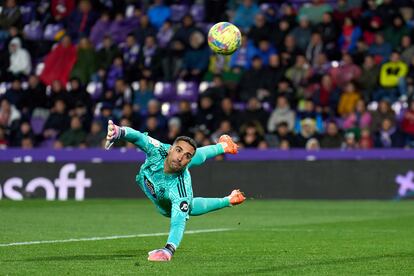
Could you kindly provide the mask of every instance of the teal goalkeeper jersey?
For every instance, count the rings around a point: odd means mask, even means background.
[[[163,216],[171,217],[170,227],[170,231],[167,243],[173,244],[177,248],[183,236],[186,221],[189,217],[193,195],[191,177],[188,168],[201,164],[208,158],[224,153],[222,146],[218,144],[197,149],[195,155],[187,167],[183,171],[173,174],[166,174],[164,171],[164,162],[171,145],[162,143],[157,140],[131,128],[125,127],[125,135],[124,139],[134,144],[146,154],[146,159],[139,172],[136,176],[136,181],[147,196],[151,199]]]

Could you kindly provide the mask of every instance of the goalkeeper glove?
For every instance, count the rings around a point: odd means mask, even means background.
[[[114,144],[115,140],[119,139],[125,135],[125,129],[114,124],[112,120],[109,120],[108,123],[107,134],[106,138],[105,149],[107,150]]]
[[[148,258],[149,261],[170,261],[175,251],[175,246],[174,246],[171,244],[167,244],[164,248],[151,251],[147,254],[149,255]]]
[[[218,141],[218,144],[221,144],[223,148],[225,153],[236,154],[238,153],[238,146],[232,139],[229,135],[221,135]]]

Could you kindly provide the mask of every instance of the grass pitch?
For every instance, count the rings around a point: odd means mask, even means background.
[[[414,275],[414,202],[366,201],[248,201],[243,205],[192,218],[187,222],[187,230],[230,228],[230,231],[192,234],[186,234],[171,263],[152,263],[147,261],[147,252],[163,246],[167,236],[138,237],[104,240],[5,246],[10,243],[35,241],[58,240],[168,232],[169,220],[159,215],[148,200],[96,200],[59,202],[31,201],[15,202],[3,200],[0,204],[0,275],[135,275],[139,274],[184,275],[218,275],[261,274],[302,275],[306,274],[321,275]]]

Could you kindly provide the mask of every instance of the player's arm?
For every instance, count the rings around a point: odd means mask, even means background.
[[[108,130],[107,134],[105,148],[108,149],[112,146],[115,140],[121,139],[130,142],[134,144],[144,152],[148,153],[150,149],[150,144],[152,138],[140,132],[129,127],[121,127],[114,124],[112,120],[108,120]]]
[[[171,218],[170,225],[170,230],[167,242],[164,248],[159,249],[149,252],[148,260],[153,261],[170,261],[175,251],[178,247],[182,240],[185,228],[186,222],[189,216],[190,198],[181,197],[177,199],[172,202]]]
[[[197,148],[196,152],[189,165],[189,167],[197,166],[200,165],[206,161],[206,159],[213,158],[218,155],[224,154],[225,153],[236,154],[238,151],[238,147],[236,143],[232,140],[230,136],[226,135],[222,135],[219,139],[218,143],[215,145],[211,145],[203,147]]]

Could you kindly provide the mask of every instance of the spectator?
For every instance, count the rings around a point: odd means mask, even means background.
[[[339,66],[333,66],[330,71],[329,73],[332,77],[333,81],[339,88],[343,88],[347,83],[351,81],[355,81],[360,77],[361,73],[361,69],[355,64],[354,63],[351,55],[347,54],[343,54],[342,60],[339,64]]]
[[[167,139],[166,137],[166,133],[164,128],[160,126],[159,122],[156,116],[148,116],[145,121],[145,131],[148,132],[148,135],[153,138],[161,141],[165,141]]]
[[[154,94],[152,89],[149,84],[147,79],[143,78],[141,78],[139,82],[139,89],[134,91],[133,92],[133,109],[140,112],[144,114],[147,112],[147,106],[149,101],[153,99],[154,99]]]
[[[404,20],[400,14],[394,16],[392,20],[392,25],[388,26],[384,31],[384,35],[385,41],[386,41],[391,44],[392,49],[396,49],[400,44],[403,37],[410,34],[410,30],[405,23]]]
[[[334,84],[330,75],[323,75],[320,84],[315,92],[313,96],[313,100],[317,107],[322,109],[322,111],[326,113],[330,113],[331,111],[335,111],[338,104],[340,95],[340,91]]]
[[[118,56],[114,58],[114,59],[111,66],[109,68],[107,73],[106,84],[107,88],[112,89],[114,88],[116,81],[116,80],[124,78],[125,75],[123,65],[124,61],[123,61],[122,57]]]
[[[121,51],[123,55],[124,67],[126,75],[126,79],[130,82],[134,80],[135,80],[137,74],[138,68],[138,59],[141,52],[141,45],[138,44],[133,34],[129,33],[127,37],[125,42],[120,45],[120,51]]]
[[[283,67],[289,67],[293,65],[295,61],[295,59],[298,54],[302,54],[302,53],[298,48],[296,44],[296,41],[293,35],[289,34],[285,38],[284,42],[281,48],[281,63]]]
[[[167,136],[167,140],[169,144],[173,144],[175,140],[177,137],[182,135],[181,132],[181,124],[180,120],[176,117],[173,117],[169,119],[168,124]]]
[[[215,117],[216,113],[213,102],[212,98],[206,95],[202,95],[199,101],[200,102],[199,106],[199,110],[197,111],[196,118],[196,123],[197,127],[199,127],[208,131],[208,133],[212,133],[215,128]]]
[[[305,148],[307,150],[318,150],[320,149],[320,145],[319,141],[315,138],[313,138],[309,139],[306,143]]]
[[[336,58],[337,54],[337,49],[338,31],[337,27],[332,18],[332,14],[330,13],[324,13],[322,16],[322,22],[317,25],[316,28],[317,32],[321,34],[323,43],[324,44],[327,55],[330,59],[332,59]]]
[[[218,128],[222,121],[229,121],[233,129],[238,130],[240,126],[241,122],[240,123],[241,119],[240,117],[241,115],[239,111],[235,109],[234,108],[231,98],[227,97],[226,97],[222,99],[220,103],[220,107],[217,113],[216,119],[217,123],[214,128]]]
[[[209,56],[209,51],[206,44],[205,38],[201,32],[193,32],[190,37],[190,49],[185,52],[181,70],[180,75],[181,78],[187,81],[201,81],[202,77],[208,68]]]
[[[372,117],[371,113],[366,110],[366,108],[365,103],[363,99],[359,99],[356,103],[355,107],[353,112],[348,115],[344,120],[343,123],[343,127],[345,130],[358,128],[359,129],[364,129],[370,127],[370,126],[372,122]]]
[[[267,145],[264,139],[264,130],[260,124],[256,121],[250,121],[241,126],[241,131],[240,129],[241,134],[240,141],[241,146],[245,148],[256,148],[263,149],[267,148]]]
[[[122,119],[127,119],[129,122],[130,127],[134,128],[135,129],[140,129],[141,127],[141,119],[139,113],[136,112],[135,113],[131,104],[124,104],[122,108],[122,112],[120,116],[122,121]]]
[[[216,74],[218,75],[214,75],[212,84],[204,91],[203,95],[209,96],[212,99],[216,106],[218,106],[223,98],[227,97],[230,95],[229,94],[221,76],[222,75]]]
[[[269,114],[263,109],[262,105],[258,99],[254,97],[253,97],[248,100],[246,108],[242,114],[241,113],[242,121],[243,122],[249,122],[247,121],[257,122],[263,130],[266,129],[267,122],[269,117]]]
[[[260,11],[260,10],[256,3],[255,4],[253,0],[243,0],[242,4],[239,5],[235,12],[233,20],[233,23],[244,31],[248,31],[253,25],[254,23],[255,17]]]
[[[351,132],[347,132],[345,135],[345,139],[341,146],[341,149],[346,150],[358,149],[359,147],[359,145],[357,141],[355,133]]]
[[[63,132],[59,139],[59,140],[63,145],[65,147],[78,147],[83,143],[85,142],[86,138],[86,134],[82,128],[82,126],[80,118],[76,116],[75,116],[71,118],[70,129]]]
[[[77,57],[77,53],[76,46],[72,45],[71,40],[69,36],[64,36],[61,41],[46,57],[44,61],[45,65],[40,77],[41,80],[44,84],[49,85],[55,80],[59,80],[61,83],[66,84],[73,67],[76,62]]]
[[[262,59],[264,65],[267,66],[269,61],[270,56],[271,56],[277,53],[276,49],[272,46],[268,40],[265,40],[263,39],[258,42],[258,50],[256,54],[257,55]]]
[[[376,91],[376,90],[378,86],[380,69],[378,65],[375,64],[374,56],[368,55],[364,57],[364,64],[363,62],[361,74],[358,80],[358,84],[361,88],[362,95],[365,101],[369,101],[372,99],[374,91]]]
[[[168,47],[168,46],[174,35],[174,31],[172,23],[170,20],[166,20],[158,31],[156,36],[158,44],[159,47],[163,49]]]
[[[399,96],[406,96],[407,93],[406,88],[406,84],[405,77],[408,72],[408,66],[404,62],[400,60],[400,54],[397,52],[393,52],[390,61],[385,63],[381,66],[379,82],[381,86],[381,90],[374,93],[374,100],[379,100],[383,98],[387,98],[393,102],[397,100]]]
[[[340,98],[338,106],[338,112],[340,116],[345,117],[349,115],[354,109],[358,101],[361,97],[354,84],[355,83],[349,82],[345,87],[343,92]]]
[[[98,68],[97,65],[97,58],[96,53],[92,46],[87,38],[81,38],[79,43],[77,47],[77,55],[76,62],[72,70],[71,75],[72,78],[78,78],[82,85],[86,85],[91,79],[93,73],[94,74]]]
[[[47,108],[48,106],[48,98],[46,94],[46,90],[45,86],[41,83],[40,82],[38,77],[34,74],[33,74],[29,76],[28,83],[28,87],[25,92],[24,95],[24,100],[29,108],[30,111],[32,111],[36,108]]]
[[[97,18],[95,13],[92,9],[92,6],[89,0],[81,0],[79,3],[78,8],[73,11],[67,19],[68,32],[73,41],[78,41],[79,38],[83,36],[89,36],[90,31],[95,22]]]
[[[21,14],[19,6],[17,6],[16,0],[6,0],[3,8],[0,14],[0,29],[4,30],[8,29],[12,26],[19,26],[21,23]],[[0,34],[0,41],[5,38],[5,33],[3,33],[4,31]]]
[[[363,32],[363,39],[365,43],[369,46],[371,46],[375,41],[375,35],[383,30],[383,26],[381,18],[378,16],[374,16],[369,20],[369,24],[368,25]]]
[[[289,147],[294,147],[296,144],[296,137],[293,133],[293,132],[289,130],[288,123],[284,121],[282,121],[276,125],[275,131],[271,132],[271,133],[266,135],[266,141],[270,148],[271,147],[281,147],[284,141],[288,143]]]
[[[257,54],[257,49],[254,45],[252,41],[248,39],[247,35],[242,34],[242,40],[240,48],[233,54],[231,55],[230,66],[233,70],[234,72],[239,73],[251,68],[253,59]]]
[[[313,138],[319,140],[319,136],[316,132],[316,124],[315,120],[310,118],[305,119],[301,121],[301,126],[300,131],[297,136],[297,142],[296,146],[300,148],[305,148],[308,141]]]
[[[53,17],[55,21],[61,21],[71,14],[75,8],[76,1],[74,0],[52,0],[51,3],[50,10]]]
[[[10,129],[21,117],[21,115],[20,111],[5,98],[2,98],[0,104],[0,128]]]
[[[238,91],[240,91],[238,96],[241,101],[247,102],[248,99],[252,97],[256,97],[258,90],[266,86],[266,77],[264,73],[263,63],[260,57],[254,56],[252,62],[252,68],[244,72],[241,77],[239,84],[239,88]]]
[[[8,101],[10,104],[15,106],[20,109],[22,108],[22,102],[24,95],[24,93],[21,86],[21,81],[18,79],[14,79],[10,88],[11,89],[7,89],[7,90],[3,97],[8,100]]]
[[[338,127],[335,121],[329,121],[327,124],[326,128],[326,132],[323,136],[321,140],[321,146],[322,148],[326,148],[339,149],[341,146],[343,142],[343,137],[340,132],[339,133]]]
[[[115,83],[114,90],[115,96],[115,100],[113,108],[116,115],[120,112],[125,104],[132,104],[132,91],[130,87],[127,82],[123,79],[117,79]]]
[[[376,63],[379,64],[386,61],[391,54],[392,52],[392,47],[390,43],[386,42],[382,33],[376,33],[375,36],[375,41],[369,48],[368,52],[369,54],[374,56],[375,60]]]
[[[410,64],[411,60],[411,59],[414,55],[414,45],[412,44],[412,40],[410,36],[408,35],[404,35],[401,40],[401,58],[404,63],[409,64]]]
[[[101,148],[105,140],[106,134],[106,132],[102,129],[102,125],[100,121],[95,120],[92,123],[90,131],[87,135],[85,140],[86,144],[87,147],[94,148]]]
[[[105,35],[103,39],[102,45],[98,51],[97,52],[96,56],[98,68],[101,68],[107,70],[112,63],[112,62],[116,56],[117,57],[120,53],[117,46],[114,44],[112,39],[109,35]]]
[[[91,29],[89,39],[96,49],[97,48],[101,48],[105,37],[110,37],[108,29],[109,31],[112,22],[110,16],[109,12],[103,12],[100,17]]]
[[[195,117],[191,109],[191,103],[188,101],[183,100],[179,102],[179,110],[177,114],[175,115],[179,118],[181,125],[181,129],[184,135],[190,136],[192,134],[189,132],[193,131],[193,129],[195,125]]]
[[[320,34],[321,33],[314,32],[311,37],[310,42],[306,49],[305,55],[307,60],[309,61],[313,68],[317,63],[317,59],[324,49],[322,38]]]
[[[276,49],[280,50],[283,47],[285,40],[286,37],[292,29],[292,26],[287,19],[281,19],[278,23],[276,28],[275,29],[271,34],[271,39],[270,41],[275,45]]]
[[[138,44],[142,45],[144,42],[146,37],[150,35],[155,36],[156,36],[157,31],[154,27],[149,20],[149,19],[148,15],[144,14],[142,14],[139,20],[139,24],[134,33]]]
[[[269,41],[271,32],[271,29],[267,23],[264,15],[260,13],[258,13],[257,15],[256,13],[254,24],[249,31],[248,35],[249,39],[251,39],[256,47],[260,46],[259,45],[259,42],[263,40]]]
[[[50,114],[44,126],[43,131],[43,139],[54,139],[58,137],[62,133],[70,126],[70,119],[66,111],[66,105],[64,101],[59,99],[54,104]]]
[[[173,40],[177,40],[182,42],[185,46],[185,48],[189,48],[190,46],[190,37],[192,33],[197,31],[198,32],[202,33],[202,30],[196,26],[195,25],[194,20],[191,14],[186,14],[182,19],[181,26],[182,27],[178,29],[173,37]]]
[[[301,51],[305,51],[310,41],[312,32],[309,19],[305,16],[303,16],[299,18],[299,26],[295,27],[291,32],[290,34],[295,38],[296,44],[299,50]]]
[[[143,45],[138,57],[139,68],[143,77],[154,80],[158,80],[161,75],[161,66],[160,53],[156,41],[155,37],[150,35],[146,37],[144,45]]]
[[[409,105],[409,109],[404,112],[403,117],[401,123],[401,129],[403,133],[407,136],[407,139],[412,147],[413,147],[414,137],[414,101],[412,100]]]
[[[165,5],[163,0],[154,0],[154,3],[152,4],[148,10],[148,15],[150,23],[158,30],[170,16],[171,14],[171,10],[169,6]]]
[[[81,104],[86,107],[88,113],[92,112],[93,103],[90,94],[85,90],[85,86],[83,86],[80,82],[80,80],[76,78],[72,78],[70,81],[70,89],[69,96],[70,102],[73,106]]]
[[[339,39],[339,44],[341,48],[341,51],[345,53],[350,53],[355,50],[357,41],[361,37],[362,33],[362,32],[359,26],[354,24],[354,22],[351,17],[346,17],[344,23],[342,30],[342,33]]]
[[[282,96],[278,96],[276,104],[276,107],[272,112],[267,123],[267,128],[268,132],[274,132],[276,129],[277,125],[278,125],[282,122],[287,122],[289,131],[292,131],[294,127],[295,121],[295,112],[290,108],[289,103],[286,97]]]
[[[18,147],[22,147],[23,145],[23,141],[24,139],[28,139],[32,141],[32,146],[30,147],[33,147],[33,142],[35,138],[35,137],[30,124],[28,121],[22,121],[17,131],[13,134],[11,139],[10,140],[12,141],[11,146]]]
[[[156,117],[157,121],[157,127],[158,127],[163,130],[165,130],[167,126],[167,120],[163,114],[162,116],[161,109],[161,105],[159,101],[155,99],[153,99],[149,101],[147,107],[147,112],[146,116],[149,117],[151,116]]]
[[[182,41],[173,39],[166,50],[161,61],[162,73],[164,81],[172,81],[178,78],[181,68],[182,68],[185,50],[185,45]]]
[[[10,65],[8,69],[9,72],[13,75],[18,77],[22,75],[26,76],[30,74],[31,70],[31,59],[29,54],[27,50],[23,48],[22,49],[21,41],[20,39],[16,37],[11,40],[9,44],[10,60]]]
[[[370,130],[367,128],[365,128],[361,130],[361,136],[359,140],[359,148],[364,149],[370,149],[374,147],[374,142],[372,137],[371,134]]]
[[[381,127],[379,131],[376,133],[375,138],[375,147],[380,148],[393,148],[404,147],[405,143],[405,140],[403,135],[398,129],[395,125],[392,120],[385,118],[381,123]]]
[[[56,101],[58,100],[62,100],[65,104],[69,111],[72,108],[74,103],[71,102],[70,97],[68,93],[65,89],[62,84],[59,80],[55,80],[52,82],[51,89],[51,93],[48,93],[49,108],[54,106]]]
[[[296,56],[296,60],[294,65],[287,70],[285,76],[291,81],[293,85],[299,93],[303,92],[303,87],[307,84],[309,79],[311,78],[312,74],[311,66],[310,65],[303,54],[300,54]]]
[[[323,15],[326,13],[332,12],[332,7],[328,4],[323,1],[319,0],[313,0],[311,4],[306,5],[302,5],[300,9],[299,10],[298,16],[300,17],[305,16],[309,19],[312,24],[317,24],[321,22],[322,20]]]
[[[395,120],[396,120],[395,116],[395,112],[391,109],[390,101],[383,99],[385,100],[381,100],[378,104],[377,110],[372,113],[372,120],[371,129],[373,133],[374,133],[380,130],[382,122],[384,119],[388,119],[393,123],[391,124],[395,125]]]
[[[269,56],[269,63],[267,67],[264,71],[265,79],[266,83],[264,87],[268,92],[269,90],[269,96],[266,97],[262,100],[267,101],[274,102],[276,99],[276,93],[278,85],[285,73],[285,68],[283,68],[280,62],[280,56],[276,54],[273,54]]]

